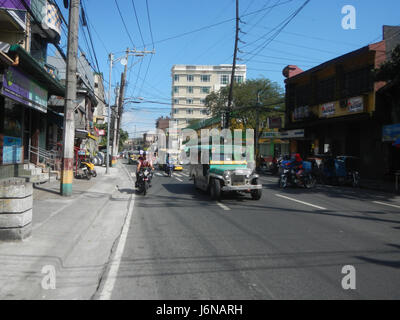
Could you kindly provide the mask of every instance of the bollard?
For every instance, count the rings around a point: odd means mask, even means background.
[[[32,183],[25,182],[25,179],[17,178],[6,179],[0,180],[0,241],[5,241],[22,240],[31,235],[32,221],[33,193]]]

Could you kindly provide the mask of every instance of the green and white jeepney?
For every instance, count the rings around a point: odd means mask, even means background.
[[[199,161],[199,164],[190,164],[190,176],[193,181],[196,189],[200,189],[204,191],[209,192],[213,200],[219,200],[224,192],[234,192],[249,193],[254,200],[259,200],[262,195],[262,185],[258,182],[259,175],[255,173],[253,169],[249,168],[246,160],[233,160],[226,156],[222,156],[219,159],[212,155],[211,150],[216,147],[211,145],[209,146],[199,146],[198,157],[201,158],[201,150],[205,148],[209,148],[209,160],[207,164],[204,164],[204,161]]]

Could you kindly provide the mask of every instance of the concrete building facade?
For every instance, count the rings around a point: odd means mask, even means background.
[[[207,110],[205,104],[205,99],[207,95],[214,91],[215,92],[230,84],[231,79],[232,65],[174,65],[172,68],[172,103],[171,118],[177,122],[178,130],[188,126],[192,120],[199,120],[208,118],[212,115],[207,114]],[[235,72],[235,82],[240,83],[246,81],[246,65],[237,65]]]

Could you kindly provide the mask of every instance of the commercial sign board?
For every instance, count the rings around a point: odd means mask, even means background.
[[[282,119],[281,117],[277,117],[273,118],[269,117],[268,120],[268,127],[271,129],[278,129],[282,128]]]
[[[293,114],[294,120],[300,120],[305,119],[309,117],[309,106],[303,106],[301,107],[296,107],[294,110]]]
[[[26,10],[26,9],[23,3],[24,1],[30,8],[31,4],[31,1],[29,0],[17,0],[19,1],[13,0],[4,0],[0,1],[0,8],[11,9],[22,10]]]
[[[14,137],[4,136],[3,143],[3,154],[2,156],[3,160],[3,164],[15,164],[22,163],[22,140],[23,139]]]
[[[3,76],[2,85],[0,93],[5,96],[11,99],[33,108],[45,113],[47,113],[47,106],[48,92],[34,81],[28,78],[25,74],[13,67],[9,67],[5,72]]]
[[[396,140],[400,138],[400,122],[399,124],[395,124],[386,126],[383,127],[383,132],[382,134],[383,142],[391,142]]]
[[[279,132],[264,132],[261,136],[261,138],[273,138],[280,139],[299,138],[304,138],[305,133],[304,129],[299,129],[295,130],[291,130]]]
[[[330,116],[335,114],[335,103],[333,102],[329,103],[327,103],[322,105],[321,108],[321,114],[323,117],[326,116]]]
[[[347,103],[348,111],[351,112],[363,112],[364,110],[364,101],[362,96],[358,96],[360,97],[356,97],[349,99],[348,99]]]

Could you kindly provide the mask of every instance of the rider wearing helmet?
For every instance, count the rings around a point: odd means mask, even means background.
[[[303,172],[303,160],[300,155],[299,153],[296,153],[294,158],[294,162],[292,163],[293,167],[295,170],[297,179],[301,179],[300,178]]]
[[[154,168],[152,162],[149,160],[147,160],[146,152],[145,154],[142,150],[140,153],[143,154],[139,157],[139,161],[138,163],[136,173],[136,178],[135,187],[137,187],[138,175],[139,172],[141,168],[145,168],[147,167],[154,171]]]

